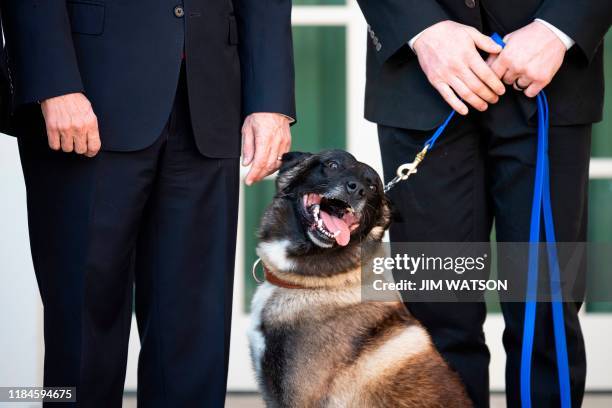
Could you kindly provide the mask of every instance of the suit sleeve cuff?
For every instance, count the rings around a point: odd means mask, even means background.
[[[575,43],[575,41],[570,37],[562,31],[553,25],[542,19],[538,18],[534,20],[542,24],[552,31],[562,42],[566,48],[566,50],[569,50]]]

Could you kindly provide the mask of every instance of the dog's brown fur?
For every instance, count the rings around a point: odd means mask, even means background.
[[[273,240],[269,235],[259,243],[258,253],[265,265],[276,277],[293,285],[300,285],[300,289],[280,287],[267,282],[259,287],[253,300],[251,329],[249,333],[253,360],[261,390],[268,407],[278,408],[353,407],[357,408],[420,407],[460,408],[472,406],[457,374],[453,372],[435,349],[426,331],[408,312],[402,302],[361,302],[360,245],[352,245],[342,248],[344,259],[353,258],[357,260],[351,269],[327,271],[318,275],[301,273],[301,266],[313,267],[306,254],[292,255],[292,241],[275,229]],[[359,239],[363,242],[379,242],[391,219],[386,200],[382,198],[377,217]],[[277,198],[264,217],[261,229],[266,229],[266,223],[275,222],[275,228],[285,220],[276,218],[290,214]],[[291,178],[310,168],[302,161],[291,168]],[[325,255],[316,253],[317,259]],[[330,258],[329,266],[335,263]]]

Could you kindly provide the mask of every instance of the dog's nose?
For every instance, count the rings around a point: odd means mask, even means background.
[[[363,184],[357,181],[348,181],[346,184],[346,188],[348,193],[352,196],[355,196],[360,198],[364,196],[365,194],[365,190]]]

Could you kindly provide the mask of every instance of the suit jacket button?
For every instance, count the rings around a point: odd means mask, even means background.
[[[469,8],[474,8],[476,5],[476,0],[465,0],[465,5]]]
[[[381,52],[380,51],[382,48],[382,44],[379,42],[377,42],[375,47],[377,52]]]
[[[174,15],[178,18],[182,18],[184,15],[184,10],[183,6],[179,5],[177,5],[174,9]]]

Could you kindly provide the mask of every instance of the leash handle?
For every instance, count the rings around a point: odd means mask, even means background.
[[[571,393],[569,367],[560,276],[550,192],[550,173],[548,151],[549,114],[547,98],[545,94],[543,90],[537,95],[538,113],[538,150],[536,164],[536,176],[534,186],[534,197],[532,205],[527,292],[521,360],[521,395],[522,407],[531,408],[531,363],[535,333],[535,325],[537,306],[537,287],[541,217],[543,213],[550,280],[551,302],[553,317],[553,326],[561,404],[561,408],[571,408]]]

